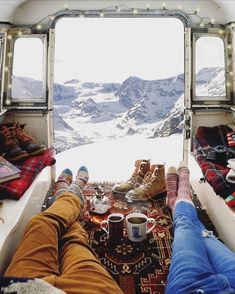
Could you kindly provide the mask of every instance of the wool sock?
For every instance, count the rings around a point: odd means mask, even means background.
[[[67,168],[63,170],[59,176],[56,183],[55,184],[54,193],[60,192],[60,190],[66,190],[72,182],[73,175],[71,170]]]
[[[82,192],[84,187],[88,181],[89,180],[89,176],[87,168],[85,166],[81,166],[78,171],[76,176],[76,180],[70,185],[68,191],[73,193],[79,197],[81,199],[82,203],[83,205],[84,203],[84,197]]]
[[[78,171],[76,177],[76,183],[83,189],[87,182],[88,182],[89,178],[88,170],[85,166],[81,166]]]
[[[178,183],[178,176],[177,171],[175,167],[170,167],[167,172],[166,177],[166,184],[167,194],[166,201],[166,205],[171,209],[173,208],[177,197]]]
[[[178,195],[175,202],[175,206],[179,201],[184,201],[188,202],[193,205],[191,191],[190,180],[189,182],[190,173],[188,167],[182,162],[179,167],[178,170],[179,177],[178,186]]]
[[[59,196],[63,193],[67,191],[71,183],[72,183],[73,175],[71,170],[67,168],[62,171],[57,180],[57,181],[54,186],[53,196],[50,198],[49,199],[47,205],[48,207],[52,205],[58,197]]]

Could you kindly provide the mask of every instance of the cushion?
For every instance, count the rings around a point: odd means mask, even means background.
[[[54,157],[54,149],[48,149],[41,155],[29,157],[29,158],[23,161],[14,164],[21,170],[21,174],[19,178],[6,182],[0,184],[0,192],[1,198],[7,198],[16,199],[16,200],[20,199],[26,190],[28,188],[35,178],[44,167],[53,165],[56,161]]]

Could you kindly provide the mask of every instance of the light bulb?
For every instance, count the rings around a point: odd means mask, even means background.
[[[10,52],[7,54],[9,58],[12,57],[12,52]]]
[[[205,25],[203,21],[200,22],[200,27],[204,27]]]
[[[65,3],[64,6],[65,9],[68,9],[69,7],[68,3]]]
[[[162,8],[165,9],[166,9],[166,3],[162,3]]]
[[[53,15],[51,15],[49,16],[50,20],[54,20],[55,18],[55,16]]]
[[[101,11],[99,15],[101,16],[99,17],[103,17],[104,15],[105,14]]]
[[[198,13],[200,12],[200,8],[196,8],[195,12]]]
[[[122,11],[121,10],[121,9],[118,5],[116,8],[117,13],[118,12]]]
[[[232,83],[228,82],[226,83],[227,87],[230,87],[232,85],[230,84]]]
[[[215,20],[213,18],[209,21],[211,21],[211,23],[215,23]]]
[[[8,84],[8,89],[12,89],[12,84]]]
[[[5,72],[8,72],[9,70],[9,68],[7,67],[5,67]]]
[[[12,35],[8,35],[7,38],[9,40],[13,39],[12,38]]]
[[[137,9],[133,9],[133,14],[137,14],[138,13]]]
[[[228,44],[227,48],[230,49],[232,48],[231,44]]]
[[[224,32],[221,28],[219,31],[219,34],[223,34]]]
[[[233,76],[233,72],[231,70],[229,73],[230,76]]]
[[[177,7],[180,11],[182,8],[182,6],[180,5]]]
[[[20,36],[22,35],[22,31],[20,31],[17,33],[19,37]]]
[[[39,30],[43,27],[41,26],[43,25],[39,24],[35,27]]]
[[[5,102],[6,105],[10,105],[11,104],[11,100],[10,99],[6,99]]]
[[[150,8],[150,4],[147,4],[146,7],[147,10],[151,9]]]

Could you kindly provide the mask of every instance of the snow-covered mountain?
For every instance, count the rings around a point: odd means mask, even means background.
[[[174,107],[173,107],[169,113],[157,126],[152,129],[153,132],[151,137],[165,137],[169,136],[173,134],[180,133],[183,131],[183,116],[184,118],[183,109],[183,96],[181,96],[181,98],[176,102]]]
[[[141,125],[145,123],[155,123],[165,118],[166,114],[169,113],[174,106],[176,102],[183,93],[184,89],[184,79],[183,74],[176,77],[167,79],[149,81],[143,80],[139,78],[133,77],[128,78],[120,87],[119,91],[119,95],[121,95],[120,101],[126,105],[130,105],[129,109],[123,117],[122,121],[119,123],[119,127],[124,127],[129,125],[129,121],[132,120],[137,125]]]
[[[85,136],[81,137],[80,134],[64,121],[62,117],[60,116],[56,110],[54,110],[54,127],[56,142],[56,152],[58,153],[65,150],[71,149],[71,148],[85,144],[91,143],[93,142],[86,137]]]
[[[202,68],[198,73],[196,77],[196,96],[226,96],[225,89],[225,75],[224,68]],[[183,129],[183,119],[184,115],[183,114],[184,96],[182,95],[176,102],[174,106],[170,112],[166,116],[157,126],[153,128],[153,132],[152,137],[165,137],[177,133],[181,133]]]
[[[43,86],[41,81],[36,80],[29,78],[23,77],[19,77],[13,76],[12,79],[12,97],[17,99],[18,98],[30,99],[35,98],[39,98],[43,97]]]
[[[122,84],[114,83],[105,83],[83,82],[78,79],[72,79],[62,84],[54,84],[54,119],[56,146],[58,152],[80,145],[110,139],[117,139],[128,135],[139,134],[143,135],[147,138],[160,137],[165,137],[177,133],[181,133],[183,128],[183,108],[184,86],[184,75],[181,74],[175,77],[158,80],[146,80],[132,76],[126,79]],[[200,95],[218,93],[222,95],[224,90],[224,70],[220,68],[204,68],[196,75],[197,91]],[[40,82],[25,78],[14,77],[15,81],[16,89],[14,89],[16,96],[20,93],[24,93],[29,98],[39,94],[41,86]]]
[[[197,86],[196,89],[196,95],[199,96],[226,96],[225,81],[225,72],[224,68],[204,68],[197,74],[196,79]]]

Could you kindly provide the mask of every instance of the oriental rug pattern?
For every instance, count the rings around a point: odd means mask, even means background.
[[[89,208],[88,206],[86,212],[83,218],[83,223],[89,237],[90,244],[96,253],[98,258],[111,275],[117,282],[125,294],[139,294],[137,293],[159,294],[164,293],[165,286],[171,258],[171,245],[173,240],[172,231],[173,233],[171,212],[165,205],[165,199],[159,199],[147,202],[129,204],[122,198],[113,197],[112,192],[112,184],[108,183],[101,185],[105,195],[111,199],[112,203],[112,207],[108,213],[117,212],[125,214],[135,210],[140,211],[156,219],[156,226],[152,232],[148,235],[146,240],[139,243],[135,243],[128,240],[126,231],[124,228],[124,236],[119,242],[113,243],[107,238],[107,234],[100,228],[100,221],[106,218],[108,214],[104,215],[98,215],[88,212]],[[88,205],[90,199],[95,193],[96,184],[88,184],[84,192]]]

